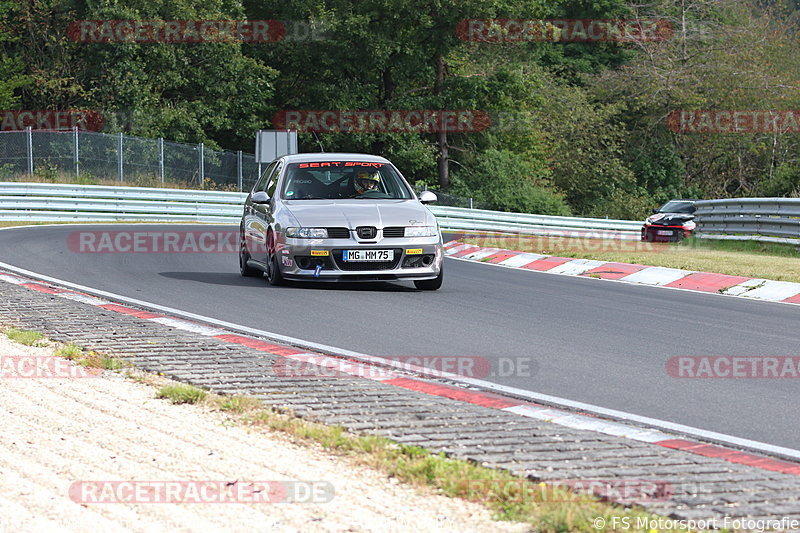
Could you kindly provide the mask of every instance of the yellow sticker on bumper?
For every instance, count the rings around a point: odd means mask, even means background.
[[[327,250],[312,250],[311,252],[311,256],[329,256],[329,251]]]
[[[423,250],[421,249],[406,249],[406,255],[418,255],[423,253]]]

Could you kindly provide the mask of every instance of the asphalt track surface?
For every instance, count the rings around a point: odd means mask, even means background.
[[[265,280],[239,277],[236,253],[130,253],[100,254],[71,252],[67,244],[68,235],[82,229],[78,226],[44,226],[0,230],[0,261],[52,277],[229,322],[377,356],[475,356],[491,359],[496,370],[500,359],[522,357],[534,363],[531,375],[487,376],[488,381],[771,444],[800,450],[798,379],[681,379],[669,377],[664,366],[670,357],[692,355],[759,356],[800,356],[800,310],[797,306],[520,270],[447,259],[444,288],[435,292],[418,292],[411,283],[304,283],[286,287],[269,287]],[[235,227],[175,225],[158,228],[175,230],[237,231]],[[91,230],[150,230],[154,227],[113,225],[86,227]]]

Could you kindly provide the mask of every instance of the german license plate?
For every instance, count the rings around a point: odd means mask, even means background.
[[[343,260],[346,262],[384,262],[393,261],[394,257],[394,250],[343,250]]]
[[[658,230],[657,233],[657,235],[662,236],[669,236],[673,235],[673,231],[669,230]]]

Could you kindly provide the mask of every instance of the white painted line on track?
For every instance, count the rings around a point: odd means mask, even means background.
[[[72,293],[68,292],[61,293],[55,294],[55,296],[95,306],[106,305],[112,303],[112,302],[98,298],[81,294]]]
[[[149,318],[148,320],[160,323],[167,326],[186,331],[206,336],[214,336],[228,334],[229,332],[225,330],[211,327],[193,322],[166,317]]]

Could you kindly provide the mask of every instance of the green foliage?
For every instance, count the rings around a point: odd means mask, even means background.
[[[0,110],[14,109],[19,103],[18,90],[30,83],[31,78],[23,73],[24,66],[20,56],[10,55],[7,51],[16,39],[12,32],[12,27],[18,16],[19,3],[11,1],[0,1]]]
[[[448,132],[444,138],[432,133],[300,133],[300,150],[373,152],[393,159],[408,179],[434,186],[440,178],[437,162],[447,148],[452,186],[442,192],[474,197],[501,210],[637,218],[670,198],[800,194],[800,137],[795,133],[686,134],[668,130],[665,117],[675,109],[798,109],[797,73],[800,69],[797,2],[747,0],[659,0],[637,6],[623,0],[466,0],[454,3],[441,0],[149,0],[87,2],[72,0],[38,0],[34,2],[0,1],[0,109],[94,109],[105,115],[107,130],[252,152],[254,131],[269,127],[276,110],[307,109],[465,109],[510,114],[515,120],[477,132]],[[263,43],[77,43],[64,30],[73,20],[305,20],[314,28],[313,39]],[[671,22],[676,32],[666,41],[631,43],[476,43],[460,41],[454,29],[460,20],[471,18],[617,18],[663,18]],[[60,179],[57,166],[36,165],[42,180]],[[141,176],[141,184],[153,183],[152,177]],[[208,182],[206,188],[225,188]]]
[[[207,392],[191,385],[181,384],[175,384],[173,385],[167,385],[160,388],[156,396],[158,399],[167,399],[174,404],[194,404],[206,399]]]
[[[26,345],[33,346],[40,346],[42,343],[43,335],[39,332],[31,330],[26,330],[14,327],[8,327],[2,331],[10,340]]]
[[[800,163],[790,164],[787,163],[780,166],[774,170],[774,173],[759,184],[756,192],[757,196],[776,197],[790,196],[795,197],[800,196]]]
[[[25,3],[14,26],[16,41],[12,49],[27,66],[33,83],[23,93],[25,105],[32,109],[89,108],[99,110],[108,118],[106,124],[111,131],[120,129],[145,137],[161,137],[184,142],[206,142],[210,148],[251,146],[255,129],[266,127],[276,72],[258,60],[244,55],[241,43],[82,43],[71,41],[65,30],[74,20],[226,20],[247,18],[239,1],[158,0],[117,3],[77,3],[70,0],[42,0],[34,3]],[[112,116],[116,111],[128,119],[119,122]]]
[[[457,195],[473,197],[497,210],[552,215],[570,215],[570,210],[561,196],[550,189],[536,184],[537,174],[542,172],[520,155],[509,151],[490,149],[469,160],[463,169],[458,172],[454,188]]]

